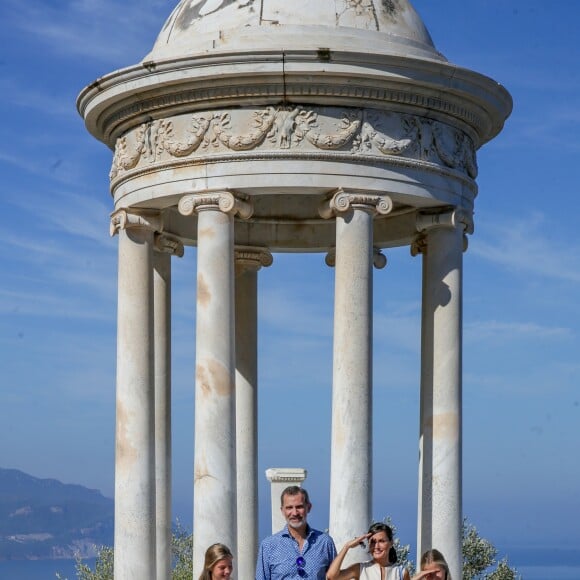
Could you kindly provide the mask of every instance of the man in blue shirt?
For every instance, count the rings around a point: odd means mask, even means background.
[[[332,538],[327,534],[310,527],[307,522],[307,515],[312,507],[306,490],[297,486],[290,486],[283,491],[281,497],[281,510],[287,524],[281,531],[266,538],[262,541],[258,556],[255,580],[299,580],[303,578],[311,580],[325,580],[326,572],[336,555],[336,549]]]

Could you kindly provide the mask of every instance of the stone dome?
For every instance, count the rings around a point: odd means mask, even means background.
[[[440,61],[445,59],[435,48],[426,27],[408,0],[181,0],[165,24],[150,54],[145,57],[144,62],[177,58],[208,53],[240,51],[305,50],[335,50],[414,57]]]
[[[364,195],[389,195],[392,212],[374,220],[374,246],[381,248],[411,243],[417,236],[416,217],[421,211],[453,207],[472,212],[477,191],[477,150],[500,131],[513,106],[509,93],[494,80],[452,64],[438,53],[424,24],[408,0],[181,0],[163,27],[151,52],[139,63],[97,79],[79,95],[78,107],[89,131],[114,150],[110,184],[116,208],[162,213],[164,230],[190,244],[197,243],[196,217],[182,214],[177,205],[191,194],[224,190],[252,203],[253,217],[236,222],[236,246],[268,247],[272,251],[327,251],[335,244],[335,224],[320,213],[331,195],[342,189]]]

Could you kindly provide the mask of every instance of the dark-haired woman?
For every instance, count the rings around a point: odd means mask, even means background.
[[[371,525],[367,533],[346,543],[332,563],[327,573],[327,580],[409,580],[409,573],[404,567],[396,564],[397,557],[393,544],[393,533],[390,527],[382,523],[376,523]],[[362,544],[368,539],[368,550],[372,559],[367,562],[353,564],[341,570],[342,564],[349,550]]]

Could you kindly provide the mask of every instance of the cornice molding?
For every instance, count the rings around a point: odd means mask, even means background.
[[[149,119],[214,108],[247,106],[259,102],[275,105],[286,102],[322,102],[326,104],[404,110],[424,113],[431,117],[438,117],[471,133],[477,148],[499,132],[512,107],[511,97],[503,87],[488,77],[447,63],[397,56],[350,52],[331,51],[329,58],[318,51],[280,51],[275,50],[198,56],[157,62],[148,62],[106,75],[86,88],[78,97],[77,106],[91,134],[112,147],[120,135]]]

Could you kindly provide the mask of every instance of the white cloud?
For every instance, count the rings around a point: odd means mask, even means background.
[[[481,222],[485,222],[481,229],[486,235],[475,236],[470,245],[470,253],[496,264],[514,273],[526,273],[532,275],[577,283],[580,282],[580,245],[576,238],[561,240],[556,237],[562,231],[558,223],[550,223],[543,214],[536,212],[522,219],[512,219],[508,222],[502,222],[496,219],[481,218]]]
[[[575,396],[577,401],[577,386],[580,375],[580,364],[564,361],[555,361],[548,357],[526,365],[515,364],[511,367],[501,366],[501,372],[488,365],[485,372],[470,372],[473,366],[466,368],[463,381],[464,388],[467,396],[472,397],[471,393],[496,395],[523,395],[527,398],[533,396],[539,399],[561,397],[563,393],[568,393],[572,401]]]
[[[121,62],[132,64],[131,59],[141,59],[151,47],[157,34],[170,12],[171,7],[161,0],[126,0],[122,2],[111,0],[92,1],[86,0],[63,2],[56,6],[33,0],[22,2],[18,0],[4,0],[10,9],[10,25],[31,36],[46,49],[66,58],[88,58],[107,63]]]
[[[531,322],[502,322],[493,320],[465,324],[464,331],[465,340],[475,342],[492,340],[497,342],[498,340],[507,342],[514,340],[530,339],[534,340],[563,339],[573,338],[573,331],[569,328],[544,326]]]
[[[114,241],[110,239],[108,227],[111,209],[109,205],[86,194],[80,194],[49,188],[40,195],[36,192],[21,192],[8,200],[10,204],[26,212],[54,233],[66,234],[91,241],[112,251],[116,248]]]
[[[20,82],[15,79],[4,76],[0,81],[0,93],[2,102],[13,107],[20,107],[35,110],[42,113],[50,112],[52,116],[67,117],[74,118],[76,113],[74,103],[69,101],[60,94],[55,94],[48,91],[40,89],[36,91],[29,86],[23,86]],[[51,134],[50,139],[54,140],[56,136]],[[35,140],[39,136],[35,134]]]

